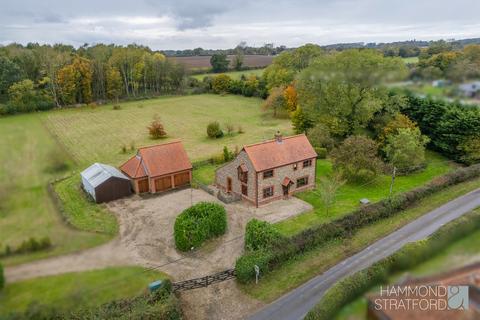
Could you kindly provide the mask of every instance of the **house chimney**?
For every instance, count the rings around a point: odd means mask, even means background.
[[[282,133],[281,135],[280,131],[277,131],[275,135],[275,139],[277,143],[282,143]]]

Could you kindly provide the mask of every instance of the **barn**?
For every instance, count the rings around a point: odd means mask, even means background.
[[[83,189],[93,198],[96,203],[107,202],[130,195],[132,193],[130,179],[114,167],[108,165],[97,163],[95,163],[81,172],[82,184]]]
[[[168,143],[140,148],[135,156],[131,158],[120,167],[120,170],[131,179],[133,188],[136,193],[156,193],[165,191],[190,185],[192,174],[192,165],[184,148],[181,141],[174,141]]]

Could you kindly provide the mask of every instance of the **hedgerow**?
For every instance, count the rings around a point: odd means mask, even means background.
[[[253,260],[267,257],[269,262],[260,261],[264,266],[262,273],[264,274],[282,265],[285,261],[335,238],[344,238],[352,234],[363,227],[392,216],[401,211],[411,206],[420,200],[428,196],[445,188],[480,176],[480,164],[464,168],[460,168],[443,176],[434,179],[426,185],[401,194],[395,197],[365,206],[361,207],[355,211],[341,218],[328,223],[318,225],[308,228],[297,234],[288,238],[283,237],[274,243],[266,250],[267,252],[259,257],[251,254],[251,250],[247,250],[246,253],[237,260],[237,266],[243,266],[247,263],[242,260],[247,256],[249,262],[255,264]],[[254,279],[250,271],[237,278],[241,282],[247,282]],[[241,274],[244,270],[237,270],[237,274]]]
[[[205,240],[224,234],[227,227],[227,219],[226,212],[223,206],[215,203],[201,202],[183,211],[176,219],[174,227],[174,237],[176,246],[179,250],[184,251],[199,247]]]
[[[377,262],[371,266],[348,277],[342,280],[329,289],[320,301],[307,315],[304,319],[311,320],[324,320],[333,319],[342,307],[353,301],[373,287],[387,281],[389,276],[397,272],[407,270],[436,255],[445,247],[457,240],[477,230],[480,226],[480,212],[474,212],[467,215],[445,225],[436,232],[426,239],[407,244],[394,254]]]
[[[279,241],[282,236],[279,231],[275,229],[272,225],[267,222],[258,220],[257,219],[253,219],[248,222],[246,226],[245,239],[245,250],[251,250],[270,249],[275,243]]]

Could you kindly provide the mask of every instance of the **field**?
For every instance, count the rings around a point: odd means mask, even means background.
[[[254,69],[254,70],[234,71],[223,73],[229,76],[233,79],[235,80],[239,80],[243,74],[246,78],[252,75],[255,75],[260,77],[263,73],[265,69]],[[209,76],[215,76],[219,74],[220,73],[207,73],[203,74],[198,74],[190,76],[199,80],[203,80],[204,77]]]
[[[430,196],[422,200],[416,205],[386,220],[379,221],[361,229],[350,237],[342,240],[333,240],[293,259],[288,261],[279,268],[263,277],[261,281],[256,285],[242,286],[243,290],[250,295],[265,302],[273,301],[281,295],[306,282],[314,276],[322,273],[332,266],[344,259],[361,250],[380,238],[385,236],[409,222],[453,199],[480,187],[480,179],[477,179],[459,184],[448,188]]]
[[[418,57],[409,57],[407,58],[402,58],[402,60],[403,60],[405,64],[409,64],[418,63],[419,59]]]
[[[188,70],[209,69],[211,68],[210,60],[211,56],[192,56],[188,57],[174,57],[168,58],[178,62],[184,64]],[[274,56],[260,55],[244,55],[244,66],[255,68],[267,66],[272,63]],[[227,57],[233,65],[233,55]]]
[[[123,298],[137,295],[146,290],[148,283],[157,280],[166,278],[166,275],[158,272],[146,271],[142,268],[138,267],[120,267],[77,273],[69,273],[56,276],[45,277],[8,284],[0,293],[0,315],[12,311],[20,311],[24,310],[32,303],[44,304],[67,309],[75,309],[81,307],[94,307],[115,299]]]
[[[38,115],[34,114],[0,118],[0,135],[2,139],[0,146],[0,160],[2,164],[0,168],[0,251],[7,245],[15,247],[30,237],[40,238],[49,236],[54,246],[49,250],[27,255],[20,255],[2,259],[1,262],[8,265],[42,257],[57,255],[98,245],[111,237],[105,234],[81,232],[66,226],[61,217],[56,211],[47,189],[47,182],[66,173],[63,167],[72,167],[72,162],[44,127]]]
[[[453,266],[456,268],[476,262],[480,262],[480,231],[477,231],[451,244],[436,256],[426,261],[412,269],[408,270],[408,274],[418,277],[428,276],[437,274],[451,270]],[[366,320],[367,304],[367,298],[362,297],[347,305],[341,310],[337,317],[337,320]],[[390,283],[396,283],[404,273],[391,276]],[[378,289],[376,288],[371,292],[378,293]]]
[[[278,129],[286,134],[291,133],[291,126],[288,119],[275,119],[269,114],[262,112],[260,108],[261,100],[257,98],[248,98],[237,96],[201,95],[191,95],[193,96],[169,97],[121,104],[121,110],[113,110],[111,104],[92,109],[88,107],[83,108],[53,111],[42,115],[48,127],[82,168],[87,166],[94,162],[103,162],[114,165],[119,165],[135,153],[137,147],[161,143],[175,139],[181,139],[192,161],[204,159],[220,153],[225,145],[232,149],[247,144],[271,138]],[[215,120],[224,126],[228,123],[234,124],[236,131],[240,125],[245,133],[238,133],[218,139],[209,139],[206,134],[206,128],[208,123]],[[156,114],[160,117],[165,127],[168,137],[161,140],[153,140],[149,138],[147,127]],[[121,151],[123,144],[128,149],[126,153]]]

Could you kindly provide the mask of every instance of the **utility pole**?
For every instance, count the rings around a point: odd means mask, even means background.
[[[393,189],[396,173],[396,168],[395,166],[393,167],[392,178],[390,188],[389,197],[391,197]]]

